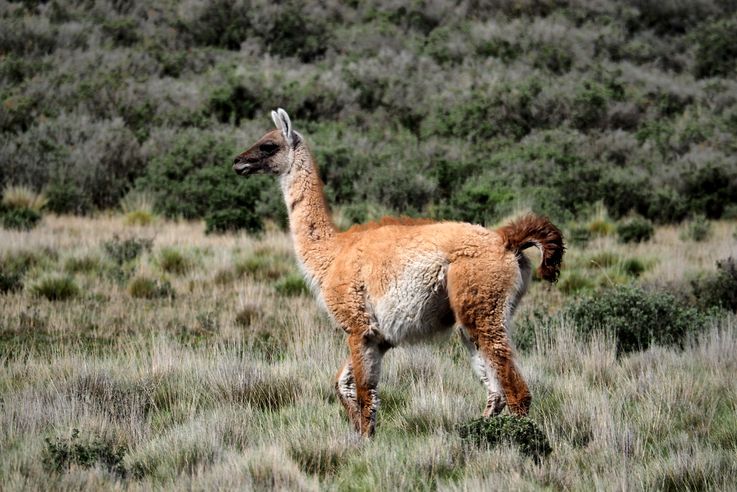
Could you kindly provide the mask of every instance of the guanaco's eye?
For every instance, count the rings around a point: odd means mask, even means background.
[[[266,153],[272,153],[276,151],[278,147],[278,145],[273,142],[265,142],[259,146],[259,150]]]

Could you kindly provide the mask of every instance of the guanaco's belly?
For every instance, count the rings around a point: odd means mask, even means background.
[[[454,317],[449,302],[447,290],[447,277],[448,263],[444,255],[434,252],[417,256],[393,277],[386,292],[374,305],[374,312],[379,330],[385,339],[394,346],[415,343],[447,332],[454,325]]]

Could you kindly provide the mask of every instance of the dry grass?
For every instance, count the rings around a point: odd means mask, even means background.
[[[536,345],[520,362],[534,395],[531,417],[546,431],[554,452],[538,465],[509,446],[489,450],[464,447],[454,426],[481,414],[485,395],[456,336],[441,344],[393,350],[387,356],[379,393],[383,401],[376,438],[367,442],[355,437],[332,392],[332,376],[347,353],[343,336],[306,296],[280,297],[275,287],[279,279],[238,272],[242,258],[269,255],[282,261],[292,251],[288,235],[272,231],[259,238],[242,235],[205,236],[203,223],[173,222],[130,228],[119,215],[85,218],[52,216],[31,232],[0,231],[0,258],[33,251],[39,258],[23,277],[24,289],[0,295],[0,474],[4,489],[276,489],[301,490],[332,489],[387,490],[434,489],[485,490],[506,487],[513,489],[729,489],[737,480],[737,381],[737,324],[733,316],[721,316],[696,343],[682,351],[657,347],[617,358],[612,340],[597,338],[585,343],[576,339],[567,321],[553,315],[540,325]],[[715,260],[734,254],[733,223],[716,223],[708,243],[682,242],[677,227],[659,228],[652,242],[625,246],[609,235],[595,240],[584,250],[570,249],[567,262],[575,266],[605,252],[649,261],[641,281],[680,281],[697,270],[712,269]],[[132,298],[126,288],[135,275],[161,279],[160,250],[176,247],[197,259],[190,267],[167,277],[177,295],[173,298]],[[119,268],[106,256],[101,244],[114,236],[155,238],[150,252]],[[73,277],[81,290],[75,299],[54,302],[34,297],[29,287],[39,278],[64,272]],[[93,450],[91,460],[55,469],[46,439],[68,441],[74,428],[79,430],[78,442]],[[553,310],[567,301],[559,290],[535,283],[522,312],[537,306]],[[102,459],[105,450],[125,450],[116,466],[107,466]]]

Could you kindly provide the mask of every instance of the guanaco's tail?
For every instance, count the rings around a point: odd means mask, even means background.
[[[537,246],[542,254],[542,260],[538,270],[542,278],[552,283],[556,282],[560,271],[560,266],[565,249],[561,231],[546,218],[532,214],[527,214],[496,230],[501,236],[507,250],[517,253],[531,246]]]

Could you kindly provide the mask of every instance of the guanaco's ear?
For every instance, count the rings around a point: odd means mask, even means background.
[[[291,121],[286,111],[279,107],[276,111],[272,111],[272,118],[276,124],[277,128],[281,130],[285,138],[291,145],[295,145],[298,140],[294,131],[292,127]]]

